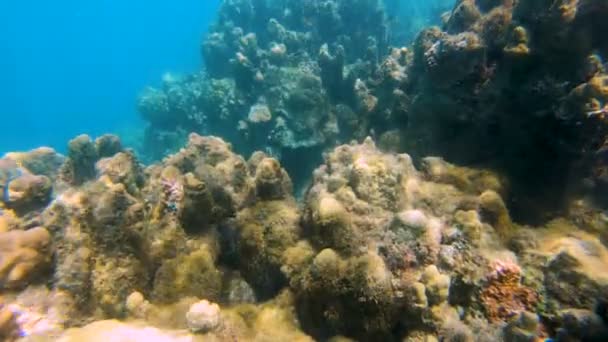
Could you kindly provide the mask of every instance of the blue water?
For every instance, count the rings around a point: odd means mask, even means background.
[[[197,70],[202,64],[198,46],[217,10],[219,0],[182,0],[178,2],[162,0],[106,0],[10,1],[0,1],[0,153],[28,149],[43,145],[63,150],[69,138],[82,133],[97,135],[107,132],[123,132],[142,127],[135,109],[136,96],[145,86],[159,84],[162,74],[169,72],[185,72]]]

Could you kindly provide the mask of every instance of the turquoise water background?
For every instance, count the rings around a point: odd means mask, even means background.
[[[201,66],[200,43],[211,22],[215,19],[221,0],[182,0],[178,2],[157,0],[105,0],[87,1],[67,0],[47,1],[33,0],[7,1],[0,2],[0,155],[9,151],[26,150],[40,146],[50,146],[63,153],[68,140],[79,134],[85,133],[95,136],[109,132],[119,134],[128,145],[140,136],[145,125],[136,112],[137,95],[148,85],[159,86],[163,75],[168,72],[180,74],[199,70]],[[440,12],[450,8],[454,0],[384,0],[388,10],[401,21],[404,34],[403,43],[408,43],[422,27],[439,23]]]
[[[178,2],[157,0],[111,0],[81,1],[71,0],[45,1],[22,0],[18,1],[0,1],[0,154],[8,151],[28,149],[44,145],[62,150],[70,138],[81,133],[97,135],[107,132],[124,132],[141,126],[135,107],[137,94],[147,85],[159,84],[163,73],[170,72],[189,72],[197,70],[202,63],[198,47],[211,19],[215,17],[220,0],[182,0]]]

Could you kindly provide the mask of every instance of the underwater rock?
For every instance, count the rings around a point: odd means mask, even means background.
[[[10,152],[3,157],[14,161],[30,172],[35,175],[43,175],[48,177],[54,181],[61,166],[65,162],[65,157],[57,152],[53,149],[48,147],[40,147],[27,152]]]
[[[345,94],[340,93],[344,88],[344,75],[345,53],[344,48],[340,45],[337,46],[333,55],[330,53],[328,44],[324,44],[319,50],[318,61],[321,72],[320,76],[324,87],[330,95],[335,99],[341,99]]]
[[[425,179],[425,175],[416,170],[410,156],[380,152],[369,137],[364,143],[339,146],[326,156],[326,163],[315,171],[313,183],[307,193],[303,221],[305,235],[310,245],[299,243],[285,252],[283,269],[296,296],[303,327],[319,339],[339,334],[360,339],[387,337],[402,320],[407,320],[408,327],[438,331],[456,311],[448,303],[451,296],[451,273],[470,272],[469,267],[483,273],[483,261],[488,263],[491,253],[510,253],[497,244],[496,230],[490,222],[480,221],[481,202],[477,194],[493,187],[500,188],[500,182],[487,182],[485,177],[471,177],[462,192],[450,184],[436,183]],[[452,230],[461,231],[458,226],[450,227],[454,217],[467,205],[476,216],[479,232],[464,242],[462,234],[452,233],[455,237],[450,239],[444,237]],[[437,265],[441,251],[451,250],[452,268],[440,270]]]
[[[81,135],[69,141],[68,148],[68,159],[62,168],[65,179],[71,184],[78,185],[95,177],[95,163],[98,159],[97,150],[94,143],[88,135]]]
[[[510,180],[509,194],[514,200],[505,199],[512,207],[512,215],[520,222],[539,224],[551,216],[563,213],[572,191],[564,188],[563,183],[579,185],[582,179],[591,173],[593,156],[608,132],[603,120],[605,93],[603,84],[604,74],[601,51],[606,51],[606,41],[591,39],[605,30],[604,25],[594,25],[594,18],[605,16],[608,12],[605,6],[593,1],[575,1],[558,6],[531,0],[521,1],[475,1],[464,0],[456,2],[443,29],[430,28],[421,32],[413,46],[413,60],[406,70],[407,77],[398,82],[397,89],[406,89],[405,102],[391,105],[393,113],[406,108],[407,125],[400,125],[401,148],[416,157],[438,155],[460,164],[484,164],[493,166]],[[371,94],[380,98],[388,93],[386,88],[373,86],[379,82],[368,82]],[[398,125],[404,119],[392,121]],[[390,56],[385,63],[392,63]]]
[[[240,211],[237,216],[238,239],[237,243],[238,259],[238,267],[243,276],[256,292],[256,297],[260,299],[272,297],[287,283],[280,269],[282,262],[282,254],[296,243],[299,237],[300,229],[298,225],[300,219],[296,204],[292,199],[279,201],[261,201]]]
[[[596,238],[584,237],[580,238],[570,237],[562,237],[552,241],[547,241],[544,247],[551,253],[546,266],[545,281],[548,292],[563,304],[570,307],[592,309],[596,301],[600,299],[605,299],[608,294],[608,275],[605,268],[608,263],[608,250]]]
[[[153,125],[161,125],[171,127],[175,125],[173,123],[175,119],[170,111],[168,96],[164,91],[152,88],[146,88],[138,98],[137,108],[143,119],[149,122]]]
[[[226,286],[226,290],[224,290],[228,293],[224,296],[227,298],[228,303],[232,305],[236,304],[255,303],[257,302],[255,294],[253,288],[239,275],[232,277],[228,282]]]
[[[18,328],[17,324],[15,320],[15,316],[11,310],[3,303],[0,303],[0,338],[6,341],[12,341],[18,337]]]
[[[595,313],[589,310],[566,310],[560,313],[560,317],[563,323],[562,327],[558,329],[557,336],[558,340],[563,341],[572,341],[576,340],[585,341],[598,341],[606,339],[608,336],[608,325],[604,319]]]
[[[291,181],[286,171],[282,168],[277,160],[270,158],[265,158],[255,164],[257,164],[255,175],[256,197],[262,200],[279,200],[289,198],[292,194],[293,191]]]
[[[534,341],[543,338],[540,323],[538,315],[526,311],[521,313],[509,322],[509,323],[504,329],[504,337],[506,341],[511,341],[515,342],[522,341]]]
[[[420,282],[425,285],[426,295],[428,299],[428,304],[432,305],[436,305],[446,301],[449,296],[450,276],[440,274],[436,266],[434,265],[429,265],[423,272],[421,276]]]
[[[325,154],[325,163],[318,167],[300,207],[294,197],[291,179],[278,160],[258,151],[246,161],[222,139],[191,134],[185,148],[144,170],[132,153],[125,150],[95,161],[95,177],[79,185],[63,184],[62,190],[41,213],[32,208],[21,212],[5,209],[0,216],[0,259],[7,261],[2,287],[16,295],[4,301],[24,313],[15,316],[19,328],[59,336],[64,328],[110,318],[133,318],[166,329],[185,329],[189,327],[202,337],[232,339],[254,336],[258,339],[280,338],[308,340],[329,338],[432,340],[471,340],[477,335],[488,340],[546,338],[544,324],[564,336],[579,336],[590,321],[600,332],[602,315],[590,311],[605,299],[608,252],[596,234],[602,225],[588,223],[588,202],[579,201],[570,220],[556,220],[541,228],[524,227],[514,224],[502,195],[509,190],[503,178],[490,170],[456,166],[438,158],[425,158],[419,171],[409,155],[381,151],[372,140],[340,146]],[[231,305],[219,310],[210,302],[187,316],[188,308],[201,298]],[[20,289],[37,280],[50,287],[44,292]],[[45,308],[24,304],[39,296]],[[589,317],[572,321],[573,313],[586,311]],[[6,161],[6,171],[18,166],[15,162]],[[55,186],[63,179],[47,179]]]
[[[12,180],[5,185],[3,203],[18,212],[23,212],[44,207],[50,201],[52,189],[51,181],[48,177],[33,175],[25,172]]]
[[[102,178],[108,177],[107,178],[112,184],[123,184],[129,192],[131,194],[136,194],[138,190],[143,184],[143,175],[137,160],[135,156],[130,152],[116,152],[111,154],[111,157],[106,157],[99,160],[96,165],[97,174]]]
[[[151,299],[156,302],[165,303],[173,303],[186,296],[208,298],[211,300],[219,300],[222,290],[222,273],[217,268],[215,264],[215,257],[207,246],[203,245],[188,254],[180,255],[173,259],[167,260],[158,268],[154,277],[154,281]]]
[[[17,213],[21,214],[44,207],[50,201],[52,190],[52,182],[49,177],[42,175],[34,175],[27,169],[23,167],[21,161],[15,161],[7,157],[0,159],[0,185],[2,192],[0,195],[0,204],[7,208],[14,209]],[[10,153],[15,158],[19,157],[16,153]]]
[[[268,298],[275,295],[285,284],[285,279],[280,270],[282,259],[282,254],[298,240],[300,231],[299,222],[300,217],[296,203],[292,193],[292,183],[286,172],[276,160],[266,157],[262,152],[256,152],[248,162],[248,168],[251,179],[252,188],[248,199],[236,214],[236,220],[230,223],[220,231],[224,236],[222,240],[223,258],[228,260],[238,268],[244,278],[254,289],[258,298]]]
[[[34,339],[39,338],[56,339],[70,323],[76,321],[74,307],[69,297],[60,291],[49,290],[44,284],[37,286],[30,286],[19,293],[6,293],[4,297],[6,303],[6,307],[13,313],[15,324],[19,337],[24,338],[30,338]]]
[[[195,333],[201,332],[204,333],[211,331],[219,327],[221,323],[221,314],[219,305],[205,300],[196,303],[191,306],[186,315],[187,324],[190,330]]]
[[[104,158],[111,157],[123,150],[122,144],[119,137],[115,135],[109,134],[105,134],[95,139],[95,144],[98,158]]]
[[[181,151],[167,158],[164,164],[176,167],[182,173],[192,172],[197,178],[205,182],[214,196],[216,207],[214,211],[218,210],[218,215],[228,216],[234,213],[248,198],[251,188],[246,161],[232,151],[231,145],[216,137],[204,137],[191,133],[187,147]]]
[[[135,291],[128,296],[126,300],[125,306],[130,316],[140,319],[145,319],[148,315],[149,311],[151,311],[152,307],[149,301],[147,301],[141,292]]]
[[[254,123],[254,124],[267,122],[271,120],[272,118],[272,114],[270,110],[267,105],[261,104],[257,104],[251,107],[249,112],[248,117],[249,122]]]
[[[476,341],[475,335],[471,329],[465,324],[459,320],[455,319],[449,319],[446,323],[442,325],[439,335],[439,341],[450,341],[454,342],[458,341],[471,342]]]

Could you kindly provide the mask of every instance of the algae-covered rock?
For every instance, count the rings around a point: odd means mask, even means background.
[[[143,289],[147,287],[148,275],[141,262],[132,256],[123,256],[119,258],[105,257],[107,258],[98,258],[93,262],[90,281],[91,291],[91,298],[93,306],[109,317],[124,317],[127,313],[127,309],[125,306],[126,299],[133,291]]]
[[[104,158],[111,157],[118,153],[123,151],[122,144],[119,137],[115,135],[109,134],[105,134],[95,139],[95,145],[97,153],[98,158]]]
[[[501,196],[495,191],[504,191],[500,179],[491,172],[462,168],[434,159],[427,159],[424,172],[417,171],[409,155],[380,152],[370,138],[360,144],[342,145],[326,155],[326,163],[315,171],[313,183],[307,193],[303,222],[305,237],[310,244],[300,243],[285,252],[283,269],[296,296],[303,326],[319,339],[339,334],[360,339],[389,338],[396,327],[405,324],[412,330],[418,329],[440,333],[441,327],[450,332],[444,338],[472,340],[473,336],[466,322],[459,320],[451,298],[457,297],[476,300],[479,294],[474,289],[487,274],[484,268],[495,256],[512,255],[501,243],[498,233],[515,231]],[[522,308],[532,308],[536,301],[535,292],[519,283],[519,277],[513,287],[531,296],[522,299]],[[472,277],[472,290],[465,291],[457,285],[452,295],[452,283],[466,275]],[[491,319],[492,313],[488,311],[487,319]]]
[[[216,257],[208,246],[202,245],[197,249],[188,254],[181,255],[173,259],[166,260],[159,268],[154,277],[154,281],[152,293],[152,300],[162,303],[170,303],[175,302],[180,298],[191,296],[192,297],[207,298],[211,300],[219,300],[222,292],[222,274],[215,264]]]
[[[143,184],[143,178],[142,171],[135,156],[131,153],[125,152],[116,152],[105,158],[99,160],[96,164],[97,173],[101,176],[107,177],[109,181],[115,184],[122,183],[131,194],[135,194]]]
[[[13,208],[18,212],[24,213],[33,209],[38,209],[44,207],[51,200],[52,186],[51,180],[48,177],[44,176],[33,175],[28,173],[23,173],[23,174],[13,179],[5,185],[3,201],[6,206]]]
[[[542,338],[542,333],[540,327],[539,317],[531,312],[523,312],[517,316],[504,328],[505,340],[517,342],[520,341],[533,341]]]
[[[65,157],[49,147],[41,147],[25,152],[11,152],[6,154],[5,158],[15,161],[35,175],[44,175],[54,180],[61,166],[65,162]]]
[[[94,143],[88,135],[81,135],[69,141],[68,148],[68,158],[62,169],[63,176],[70,184],[78,185],[95,177],[95,163],[98,158],[97,150]]]
[[[343,145],[325,154],[325,163],[318,168],[300,205],[294,197],[291,179],[281,163],[264,152],[256,152],[246,161],[221,139],[191,134],[189,143],[180,152],[144,169],[131,152],[114,150],[114,139],[105,136],[108,157],[95,159],[95,176],[80,183],[66,183],[64,178],[46,177],[51,185],[61,184],[60,191],[45,209],[34,207],[19,211],[5,205],[0,213],[0,257],[5,263],[2,284],[8,295],[5,302],[26,312],[15,317],[18,328],[58,337],[64,328],[110,318],[138,319],[138,323],[111,323],[108,330],[157,333],[167,338],[262,341],[326,339],[452,341],[490,340],[527,340],[546,337],[545,324],[566,339],[602,334],[606,285],[604,272],[608,253],[598,234],[602,231],[601,218],[586,199],[577,202],[569,219],[555,220],[542,227],[526,227],[513,223],[504,195],[509,193],[503,179],[490,170],[460,167],[436,158],[427,158],[418,172],[410,155],[379,151],[371,137],[360,144]],[[6,159],[0,166],[0,180],[10,179],[21,165]],[[63,338],[87,335],[94,325],[64,333]],[[21,290],[36,281],[50,288],[45,291]],[[9,182],[8,191],[19,178],[30,174],[25,172]],[[43,305],[30,305],[38,297]],[[11,317],[0,314],[10,326]],[[53,327],[46,331],[40,322]]]
[[[573,230],[571,236],[563,236],[548,234],[541,242],[540,249],[549,255],[544,269],[545,283],[548,293],[566,307],[591,310],[597,301],[606,299],[608,287],[608,277],[606,265],[608,265],[608,250],[595,237]]]
[[[300,230],[298,225],[299,216],[295,202],[283,200],[284,201],[263,201],[240,211],[237,217],[238,240],[237,244],[238,252],[238,266],[243,276],[253,287],[260,298],[265,298],[274,294],[285,285],[285,279],[280,270],[283,253],[297,242]]]
[[[12,311],[3,304],[1,304],[0,311],[0,338],[5,339],[3,340],[10,341],[16,339],[18,336],[18,327],[15,321],[15,317]]]

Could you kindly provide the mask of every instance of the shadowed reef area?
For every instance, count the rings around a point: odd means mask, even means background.
[[[162,87],[143,90],[137,106],[147,125],[143,142],[135,151],[124,147],[117,135],[79,136],[70,141],[65,157],[48,148],[9,153],[0,160],[0,336],[6,340],[45,341],[107,341],[119,335],[138,341],[292,341],[608,341],[608,121],[608,72],[602,58],[608,54],[608,4],[601,0],[458,0],[442,15],[439,27],[419,27],[393,21],[391,11],[405,11],[401,2],[363,0],[303,1],[225,0],[200,48],[206,67],[195,75],[164,75]],[[418,32],[409,45],[402,39],[412,35],[413,26]]]

